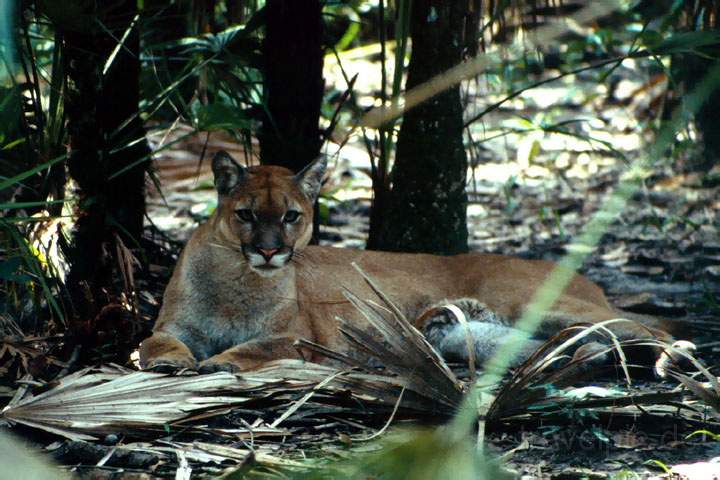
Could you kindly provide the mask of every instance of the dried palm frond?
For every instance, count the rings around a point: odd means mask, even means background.
[[[436,412],[437,399],[418,389],[411,388],[407,379],[382,372],[373,373],[358,371],[339,371],[334,367],[295,360],[281,360],[273,362],[262,368],[242,374],[242,378],[256,382],[269,382],[274,379],[275,384],[272,390],[277,393],[290,389],[308,391],[319,390],[318,385],[325,383],[322,388],[325,392],[348,394],[355,398],[369,403],[368,406],[377,405],[385,407],[393,407],[403,389],[407,389],[401,406],[412,411],[426,413]],[[449,409],[443,414],[450,415]]]
[[[141,429],[156,428],[175,421],[200,410],[241,402],[243,398],[229,398],[221,395],[238,384],[238,379],[234,375],[222,372],[204,376],[183,376],[173,377],[151,372],[129,372],[124,369],[106,367],[98,371],[88,368],[63,378],[57,387],[38,395],[26,398],[2,412],[2,417],[7,421],[38,428],[76,440],[96,440],[98,435],[121,432],[129,428]]]
[[[382,363],[386,369],[398,375],[407,389],[428,398],[435,399],[446,407],[457,408],[462,400],[464,385],[459,381],[440,355],[392,302],[357,265],[353,265],[371,288],[386,306],[382,306],[372,301],[361,299],[347,289],[343,294],[367,320],[373,330],[364,330],[355,324],[339,318],[341,332],[353,347],[370,355]]]
[[[563,330],[551,338],[544,344],[516,370],[508,382],[503,385],[488,411],[488,419],[497,419],[523,412],[548,396],[546,385],[552,385],[556,389],[571,385],[590,373],[585,366],[613,351],[619,352],[618,355],[629,386],[630,380],[626,360],[621,343],[606,326],[612,323],[631,320],[609,320],[585,328],[579,327],[571,327]],[[599,332],[607,334],[612,342],[603,349],[595,351],[581,358],[570,358],[569,352],[587,336]]]
[[[164,455],[175,455],[179,452],[189,461],[204,463],[219,463],[226,462],[239,463],[250,462],[267,466],[289,468],[302,468],[307,469],[311,465],[275,456],[269,447],[239,448],[205,442],[171,442],[167,441],[157,445],[144,444],[140,443],[129,445],[133,450]]]
[[[620,340],[611,329],[614,324],[636,321],[620,318],[597,323],[586,327],[576,326],[563,330],[549,340],[515,371],[510,380],[500,388],[486,415],[487,422],[518,418],[533,412],[546,414],[569,409],[609,409],[613,412],[637,415],[640,407],[661,414],[682,409],[684,419],[701,421],[695,402],[685,391],[653,392],[618,389],[615,396],[577,399],[577,394],[583,390],[568,387],[597,373],[597,368],[587,368],[595,362],[612,354],[616,357],[627,387],[631,387],[630,366],[624,350],[629,347],[653,347],[657,350],[665,349],[676,358],[687,358],[708,380],[703,383],[675,372],[672,376],[684,384],[697,398],[716,408],[720,407],[720,386],[716,377],[712,376],[686,349],[679,349],[657,340]],[[457,409],[465,388],[434,349],[362,270],[354,265],[384,305],[361,299],[348,290],[344,295],[368,321],[372,329],[364,330],[357,325],[340,319],[340,329],[352,346],[368,354],[398,376],[398,380],[412,392],[419,393],[423,397],[436,398],[440,404]],[[592,350],[585,355],[568,355],[593,335],[605,336],[604,348]]]
[[[239,375],[222,372],[206,375],[171,376],[159,373],[129,370],[118,367],[87,368],[63,378],[56,387],[43,393],[23,399],[2,411],[2,418],[9,422],[37,428],[75,440],[94,440],[111,433],[123,433],[131,437],[161,431],[168,425],[187,424],[227,413],[229,408],[254,400],[271,397],[278,401],[289,403],[285,413],[276,419],[277,424],[289,417],[318,391],[337,395],[356,408],[359,401],[387,409],[394,405],[406,382],[394,376],[353,371],[341,371],[327,366],[289,359],[273,362],[260,369]],[[435,399],[414,391],[406,394],[403,403],[404,408],[420,412],[434,411]],[[280,434],[283,430],[268,427],[263,429],[263,435]],[[299,401],[295,398],[297,391],[309,393]]]
[[[687,360],[706,377],[707,381],[703,383],[675,370],[668,369],[667,374],[676,379],[699,399],[716,410],[720,408],[720,386],[717,379],[685,348],[678,348],[658,340],[619,340],[607,326],[619,322],[635,322],[627,319],[617,319],[603,322],[587,327],[571,327],[560,332],[544,344],[522,365],[517,369],[509,381],[501,388],[488,412],[488,420],[505,420],[522,417],[532,413],[548,414],[570,409],[592,409],[597,413],[602,413],[603,408],[617,415],[624,413],[637,416],[638,412],[664,414],[682,411],[682,415],[686,420],[699,421],[706,417],[706,413],[699,413],[696,400],[685,391],[680,389],[659,392],[635,391],[628,390],[631,385],[628,360],[623,349],[642,347],[666,351],[671,358]],[[609,395],[578,399],[577,394],[584,389],[567,388],[597,373],[595,368],[590,368],[597,359],[605,357],[612,352],[616,355],[625,377],[628,389],[617,388]],[[590,334],[603,333],[611,340],[609,344],[582,357],[573,356],[569,361],[567,352]]]
[[[38,370],[38,366],[52,365],[59,366],[63,366],[62,362],[48,354],[48,349],[46,343],[47,337],[21,336],[7,336],[0,339],[0,375],[6,375],[14,364],[20,371],[26,373],[34,370],[30,367],[35,363],[35,370]]]
[[[341,323],[341,332],[354,347],[381,361],[387,370],[396,374],[400,383],[409,390],[453,409],[459,405],[462,395],[460,382],[445,375],[440,365],[445,364],[438,355],[437,359],[443,364],[435,363],[436,359],[417,349],[405,336],[393,336],[393,331],[385,331],[379,340],[376,335],[353,324],[339,319]],[[371,302],[363,301],[346,291],[346,295],[373,325],[386,326],[391,324],[393,316],[386,311],[384,316],[382,308]]]

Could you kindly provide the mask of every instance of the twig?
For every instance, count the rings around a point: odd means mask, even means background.
[[[338,376],[347,372],[342,370],[332,374],[316,385],[307,393],[301,398],[290,406],[284,413],[269,425],[271,428],[275,428],[299,409],[303,405],[319,390],[327,385]]]
[[[71,355],[69,359],[59,373],[55,376],[55,380],[58,380],[66,376],[77,361],[81,349],[81,345],[76,345],[73,350]]]
[[[105,465],[114,455],[117,450],[117,446],[115,446],[108,451],[96,464],[96,466],[101,467]]]
[[[347,101],[351,96],[354,86],[359,74],[357,72],[352,78],[348,84],[348,86],[343,93],[333,114],[331,118],[329,126],[325,129],[323,133],[323,137],[322,141],[323,143],[329,139],[338,123],[339,115],[340,111]]]
[[[27,392],[29,388],[27,382],[32,380],[33,377],[29,374],[25,374],[17,383],[23,382],[15,393],[13,397],[7,405],[2,411],[5,411],[19,403],[23,399]]]
[[[382,435],[389,427],[394,419],[397,412],[402,401],[403,396],[406,389],[407,388],[403,387],[394,406],[393,410],[390,416],[384,426],[379,430],[368,437],[353,439],[359,442],[369,441],[374,439]]]

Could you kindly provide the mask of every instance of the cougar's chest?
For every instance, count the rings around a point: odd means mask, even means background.
[[[265,337],[282,329],[296,304],[293,300],[294,294],[291,283],[282,281],[268,281],[262,278],[255,278],[250,274],[236,274],[230,273],[223,276],[216,276],[210,281],[206,279],[199,293],[204,296],[203,304],[205,308],[204,316],[206,320],[198,325],[206,347],[205,355],[210,356],[242,343]]]

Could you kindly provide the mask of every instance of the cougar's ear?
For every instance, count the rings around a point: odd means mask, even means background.
[[[314,201],[317,197],[319,193],[323,176],[326,170],[327,162],[325,155],[322,155],[297,174],[295,176],[295,180],[302,191],[307,197]]]
[[[242,181],[246,174],[246,169],[234,161],[234,160],[226,151],[220,151],[214,155],[212,162],[212,168],[214,176],[214,182],[216,189],[220,195],[227,195],[236,185]]]

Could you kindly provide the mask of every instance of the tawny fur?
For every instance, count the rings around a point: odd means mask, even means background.
[[[319,161],[297,176],[280,167],[263,166],[244,169],[222,154],[213,161],[219,195],[219,209],[191,235],[164,295],[163,305],[152,336],[142,343],[140,351],[142,368],[162,366],[230,370],[251,369],[277,358],[300,357],[292,344],[300,337],[343,352],[347,347],[339,333],[336,317],[362,323],[362,316],[343,298],[343,286],[362,298],[375,297],[351,265],[355,261],[411,319],[420,317],[426,309],[444,299],[471,299],[488,307],[506,328],[512,326],[553,267],[551,262],[527,260],[502,255],[473,253],[451,257],[307,246],[312,228],[312,203],[319,189],[324,163]],[[546,336],[570,324],[600,321],[629,316],[611,307],[600,287],[581,275],[575,275],[549,314],[542,330]],[[640,325],[623,324],[614,328],[621,338],[647,338],[653,335]],[[262,246],[281,246],[266,265],[257,266],[263,259],[253,245]],[[247,223],[238,218],[238,210],[251,209],[256,219]],[[476,327],[482,335],[504,335],[504,329]],[[653,334],[669,341],[670,336],[651,320]],[[282,220],[290,209],[300,212],[298,220],[291,223]],[[324,357],[310,355],[309,360],[324,361]]]

